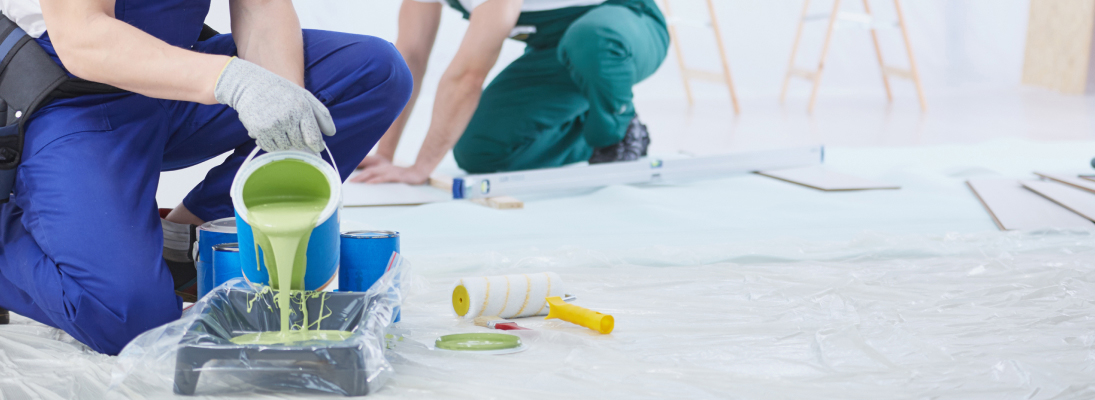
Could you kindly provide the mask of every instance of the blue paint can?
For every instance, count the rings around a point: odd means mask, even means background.
[[[218,286],[232,279],[237,278],[244,277],[238,244],[236,243],[225,243],[213,247],[213,273],[214,279],[213,283],[214,287]]]
[[[339,292],[365,292],[386,272],[393,254],[400,252],[399,239],[399,233],[390,231],[354,231],[341,234],[341,250],[339,274]],[[399,322],[400,318],[399,310],[396,310],[393,322]]]
[[[197,274],[198,296],[202,297],[215,287],[213,267],[214,255],[213,247],[221,244],[237,242],[236,220],[233,216],[204,223],[197,230],[197,244],[194,249],[195,253],[194,257]]]
[[[341,207],[341,178],[335,167],[316,155],[300,151],[278,151],[255,157],[259,149],[257,147],[243,163],[234,180],[230,191],[236,214],[237,233],[242,270],[248,280],[253,283],[269,284],[269,274],[264,262],[262,252],[255,243],[252,229],[248,222],[248,211],[243,198],[243,189],[253,175],[263,173],[263,167],[280,161],[289,160],[303,162],[316,168],[325,178],[330,189],[330,196],[310,237],[306,252],[307,262],[303,288],[294,288],[294,290],[322,290],[336,278],[339,264],[339,211]],[[278,183],[287,190],[292,190],[294,183],[290,180],[283,180]]]

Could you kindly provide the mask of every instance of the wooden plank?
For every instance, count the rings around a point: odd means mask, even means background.
[[[452,192],[453,178],[450,176],[439,174],[435,174],[430,176],[428,181],[429,185],[435,188],[442,190],[451,194]]]
[[[883,73],[889,77],[895,77],[911,80],[915,79],[911,71],[897,68],[889,66],[883,66],[882,69]]]
[[[819,165],[810,167],[769,171],[759,171],[757,174],[800,185],[823,191],[849,191],[883,189],[900,189],[900,186],[829,171]]]
[[[790,76],[802,78],[808,80],[815,80],[817,76],[817,71],[810,71],[798,68],[794,68],[790,70]]]
[[[727,83],[723,74],[708,71],[691,69],[686,69],[681,71],[684,76],[689,79],[697,79],[710,81],[720,83]]]
[[[1095,221],[1095,194],[1070,186],[1050,181],[1031,181],[1027,182],[1023,182],[1023,186],[1031,190],[1061,206],[1092,221]]]
[[[1095,181],[1084,179],[1073,174],[1061,173],[1049,173],[1035,172],[1035,174],[1044,178],[1068,185],[1094,193],[1095,193]]]
[[[508,196],[501,196],[497,197],[468,199],[474,203],[501,210],[514,209],[523,209],[523,202],[515,198]]]
[[[1093,229],[1095,225],[1090,221],[1048,200],[1023,186],[1022,181],[1010,179],[976,179],[967,181],[967,184],[985,207],[997,225],[1002,230],[1030,230],[1059,228],[1060,229]]]
[[[1084,94],[1090,79],[1092,35],[1095,24],[1095,2],[1088,0],[1032,0],[1030,6],[1022,79],[1023,84],[1041,86],[1069,94]]]

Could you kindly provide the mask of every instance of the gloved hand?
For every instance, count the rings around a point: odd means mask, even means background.
[[[334,135],[336,130],[331,116],[326,107],[307,90],[253,63],[233,57],[227,64],[219,77],[214,90],[215,100],[236,110],[242,123],[259,147],[266,151],[289,150],[310,150],[317,153],[324,151],[324,144],[320,132],[328,136]]]

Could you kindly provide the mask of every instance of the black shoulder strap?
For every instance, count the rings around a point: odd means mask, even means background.
[[[201,32],[199,34],[198,41],[204,41],[209,39],[220,34],[219,32],[207,25],[203,25]]]
[[[34,41],[12,22],[5,18],[0,20],[0,33],[4,39],[0,43],[0,52],[3,56],[0,66],[0,98],[8,105],[6,125],[17,125],[16,131],[0,137],[0,169],[14,169],[21,159],[24,125],[30,114],[49,99],[53,91],[69,79],[68,75]]]

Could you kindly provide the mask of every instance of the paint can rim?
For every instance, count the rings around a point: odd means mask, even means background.
[[[233,252],[239,252],[239,247],[237,242],[230,243],[224,243],[212,246],[214,252],[218,251]]]
[[[341,238],[366,239],[379,239],[396,238],[400,236],[399,232],[395,231],[381,230],[356,230],[341,233]]]
[[[237,233],[236,217],[228,217],[206,222],[199,226],[197,230],[214,233]]]
[[[319,156],[311,153],[294,150],[282,150],[263,154],[254,158],[242,165],[238,171],[230,190],[230,195],[234,208],[244,222],[248,222],[248,210],[242,199],[242,192],[248,177],[259,168],[276,161],[291,159],[304,162],[317,168],[327,179],[331,192],[327,204],[320,214],[315,226],[318,227],[332,217],[342,205],[342,178],[336,170]]]

